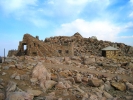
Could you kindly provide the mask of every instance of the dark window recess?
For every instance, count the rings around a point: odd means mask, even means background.
[[[36,52],[32,52],[32,54],[36,55],[37,53]]]
[[[62,53],[62,50],[58,50],[58,53]]]
[[[65,51],[68,55],[69,51],[69,50],[65,50]]]
[[[64,46],[68,46],[68,42],[66,41],[64,41]]]
[[[35,47],[35,42],[34,45]]]
[[[102,51],[102,56],[106,57],[106,51]]]
[[[39,43],[38,45],[38,49],[40,47]]]
[[[67,43],[67,41],[64,41],[64,43]]]

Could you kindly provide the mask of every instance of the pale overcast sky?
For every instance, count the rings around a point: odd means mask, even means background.
[[[41,40],[43,40],[48,37],[59,36],[72,36],[74,33],[79,32],[83,37],[87,37],[95,36],[100,40],[105,40],[114,42],[118,42],[125,43],[125,44],[133,46],[133,0],[0,0],[0,52],[0,56],[3,56],[4,47],[6,50],[6,55],[8,52],[8,50],[13,49],[17,49],[18,47],[19,41],[21,41],[25,33],[28,33],[34,36],[38,35]]]

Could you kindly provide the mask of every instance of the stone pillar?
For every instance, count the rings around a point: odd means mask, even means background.
[[[35,36],[37,37],[35,38],[39,40],[39,36]]]
[[[23,53],[24,51],[24,45],[22,43],[21,50]]]

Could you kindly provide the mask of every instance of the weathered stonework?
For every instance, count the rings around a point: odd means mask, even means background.
[[[103,49],[102,50],[102,56],[109,58],[115,58],[121,55],[119,55],[119,50],[116,48],[110,46],[108,47],[107,47]]]
[[[17,50],[9,50],[8,53],[7,57],[8,56],[9,57],[14,55],[15,56],[17,52]]]
[[[16,54],[18,56],[26,55],[31,56],[69,56],[73,55],[72,50],[73,52],[72,47],[72,43],[65,45],[61,45],[50,43],[46,43],[42,41],[41,42],[38,38],[40,37],[36,37],[36,38],[28,34],[25,34],[23,38],[23,39],[24,40],[19,42],[18,51]],[[24,46],[26,46],[26,48],[24,51]]]
[[[101,50],[106,47],[111,46],[115,47],[115,48],[119,49],[119,55],[128,56],[133,56],[133,47],[126,45],[122,43],[114,43],[109,41],[97,40],[98,39],[94,36],[87,38],[83,38],[78,32],[71,36],[58,36],[47,38],[43,41],[39,40],[39,36],[34,37],[29,34],[25,34],[22,41],[19,42],[18,50],[13,52],[11,51],[9,51],[8,56],[17,55],[15,56],[20,56],[24,55],[33,56],[68,56],[68,57],[73,56],[89,56],[91,55],[102,56],[102,52]],[[107,55],[111,56],[109,55],[113,52],[107,51]],[[118,52],[115,53],[118,54]]]

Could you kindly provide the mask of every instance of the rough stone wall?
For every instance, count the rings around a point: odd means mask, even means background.
[[[23,41],[21,41],[18,47],[18,51],[16,55],[21,56],[22,55],[37,56],[58,56],[58,53],[55,52],[55,48],[48,45],[48,44],[41,42],[43,41],[38,40],[38,38],[34,38],[34,37],[28,34],[25,34],[23,38]],[[25,49],[27,50],[24,50],[24,46],[25,44],[27,48]]]
[[[88,55],[93,55],[102,56],[102,51],[100,50],[108,46],[115,46],[113,47],[118,48],[120,53],[119,54],[119,55],[128,56],[133,56],[133,47],[126,45],[122,43],[115,43],[108,41],[98,40],[95,38],[96,39],[92,38],[83,38],[79,33],[75,33],[73,36],[69,37],[64,36],[54,37],[49,38],[45,39],[45,41],[43,42],[47,43],[51,43],[55,44],[64,45],[64,43],[73,43],[73,52],[75,56],[87,55],[90,56]]]
[[[17,51],[18,50],[9,50],[8,53],[8,55],[6,56],[10,57],[14,55],[16,55]]]
[[[106,50],[106,57],[109,58],[113,58],[118,57],[118,53],[119,51],[108,50],[107,52]]]
[[[49,45],[53,48],[55,48],[55,52],[59,54],[59,56],[73,56],[74,55],[73,48],[73,44],[74,44],[72,40],[71,42],[71,37],[64,36],[60,36],[58,37],[53,37],[47,38],[44,40],[44,44],[45,43]]]
[[[69,45],[64,46],[60,45],[54,45],[56,50],[56,53],[57,51],[60,55],[61,56],[73,56],[73,51],[72,47],[73,49],[72,44]]]
[[[64,43],[64,42],[61,44],[56,43],[55,40],[50,42],[45,42],[41,41],[38,39],[39,37],[36,38],[28,34],[25,34],[22,41],[19,42],[18,50],[16,54],[18,56],[26,55],[31,56],[73,56],[73,51],[72,47],[73,49],[72,45],[73,47],[72,43]],[[23,47],[25,46],[26,48]]]

